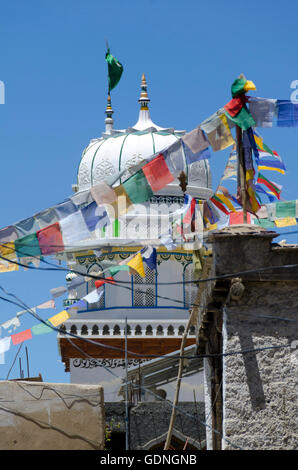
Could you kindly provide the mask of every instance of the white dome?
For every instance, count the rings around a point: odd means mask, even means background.
[[[87,189],[102,181],[111,180],[114,176],[116,180],[118,173],[124,171],[116,183],[117,186],[130,175],[129,169],[134,172],[133,167],[142,161],[163,150],[178,140],[184,135],[186,131],[178,131],[171,128],[162,128],[154,124],[150,117],[148,107],[147,86],[143,75],[141,99],[140,97],[141,108],[138,121],[133,127],[125,130],[114,130],[112,116],[113,112],[109,102],[107,108],[106,131],[101,138],[91,140],[83,152],[78,171],[78,192]],[[189,165],[185,164],[184,170],[188,178],[188,184],[187,193],[203,198],[209,197],[212,193],[211,184],[211,174],[208,160],[202,160]],[[167,186],[158,194],[171,195],[183,194],[177,180]]]

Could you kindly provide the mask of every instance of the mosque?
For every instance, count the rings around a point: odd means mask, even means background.
[[[148,202],[134,205],[132,211],[114,216],[108,230],[102,229],[89,244],[57,254],[57,258],[66,261],[69,269],[84,273],[86,282],[70,292],[63,304],[68,307],[94,289],[94,278],[88,278],[88,274],[104,273],[108,262],[122,263],[144,246],[156,247],[157,267],[154,271],[145,265],[145,278],[122,271],[117,273],[117,280],[124,283],[116,285],[105,283],[103,295],[97,303],[89,303],[85,309],[70,309],[71,317],[63,325],[63,330],[81,336],[83,340],[58,333],[58,349],[71,383],[104,384],[106,400],[110,402],[123,399],[122,381],[127,366],[132,383],[136,384],[135,390],[131,390],[131,396],[141,400],[149,399],[141,384],[159,393],[161,385],[163,394],[172,395],[174,386],[170,384],[177,377],[177,369],[174,365],[173,356],[178,355],[183,333],[189,317],[189,309],[196,296],[197,286],[186,282],[193,279],[193,269],[192,260],[193,244],[174,239],[170,245],[164,245],[160,235],[168,230],[168,215],[183,205],[184,195],[180,181],[176,179],[154,195]],[[83,152],[78,168],[77,183],[73,185],[74,192],[78,194],[103,181],[112,182],[115,188],[132,173],[138,164],[177,141],[187,132],[157,125],[151,120],[146,78],[143,74],[141,82],[140,107],[137,122],[131,127],[120,130],[114,129],[113,111],[109,95],[106,110],[105,129],[102,136],[91,140]],[[184,170],[187,184],[186,193],[201,201],[213,195],[209,160],[201,160],[188,165],[185,158]],[[193,389],[202,379],[202,364],[195,360],[186,364],[181,393],[184,400],[193,400]],[[191,326],[185,349],[194,353],[196,338],[195,326]],[[72,281],[74,274],[70,271],[66,278],[66,284]]]

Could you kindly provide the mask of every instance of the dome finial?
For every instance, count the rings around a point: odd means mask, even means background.
[[[147,84],[144,72],[142,75],[141,86],[141,92],[139,100],[138,100],[141,105],[141,110],[148,110],[148,104],[150,101],[149,97],[148,99],[147,88]]]
[[[107,106],[105,112],[105,113],[107,116],[105,120],[105,126],[106,124],[105,131],[107,133],[111,133],[111,131],[113,128],[114,120],[113,122],[112,114],[115,112],[112,110],[111,101],[111,97],[109,93],[108,95],[107,102]]]

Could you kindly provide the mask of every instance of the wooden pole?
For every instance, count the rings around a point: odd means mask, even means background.
[[[176,416],[176,408],[178,404],[180,388],[184,363],[184,359],[182,357],[184,354],[184,350],[188,333],[193,320],[193,311],[192,311],[189,318],[181,343],[179,364],[177,382],[174,400],[173,402],[172,411],[167,438],[164,446],[164,450],[169,450],[171,442],[174,424]]]
[[[126,429],[125,436],[125,451],[129,450],[129,422],[128,401],[128,366],[127,345],[127,316],[125,319],[125,365],[126,377],[125,398],[125,431]]]
[[[242,139],[242,129],[238,126],[236,126],[237,151],[238,158],[239,176],[240,191],[241,201],[243,208],[243,223],[247,223],[247,204],[246,181],[246,176],[244,156],[243,146]]]

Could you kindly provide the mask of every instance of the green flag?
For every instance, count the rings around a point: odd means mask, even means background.
[[[108,49],[106,54],[105,59],[108,64],[108,76],[109,88],[109,92],[117,85],[121,77],[123,71],[123,67],[121,63],[114,57],[110,54],[110,50]]]

